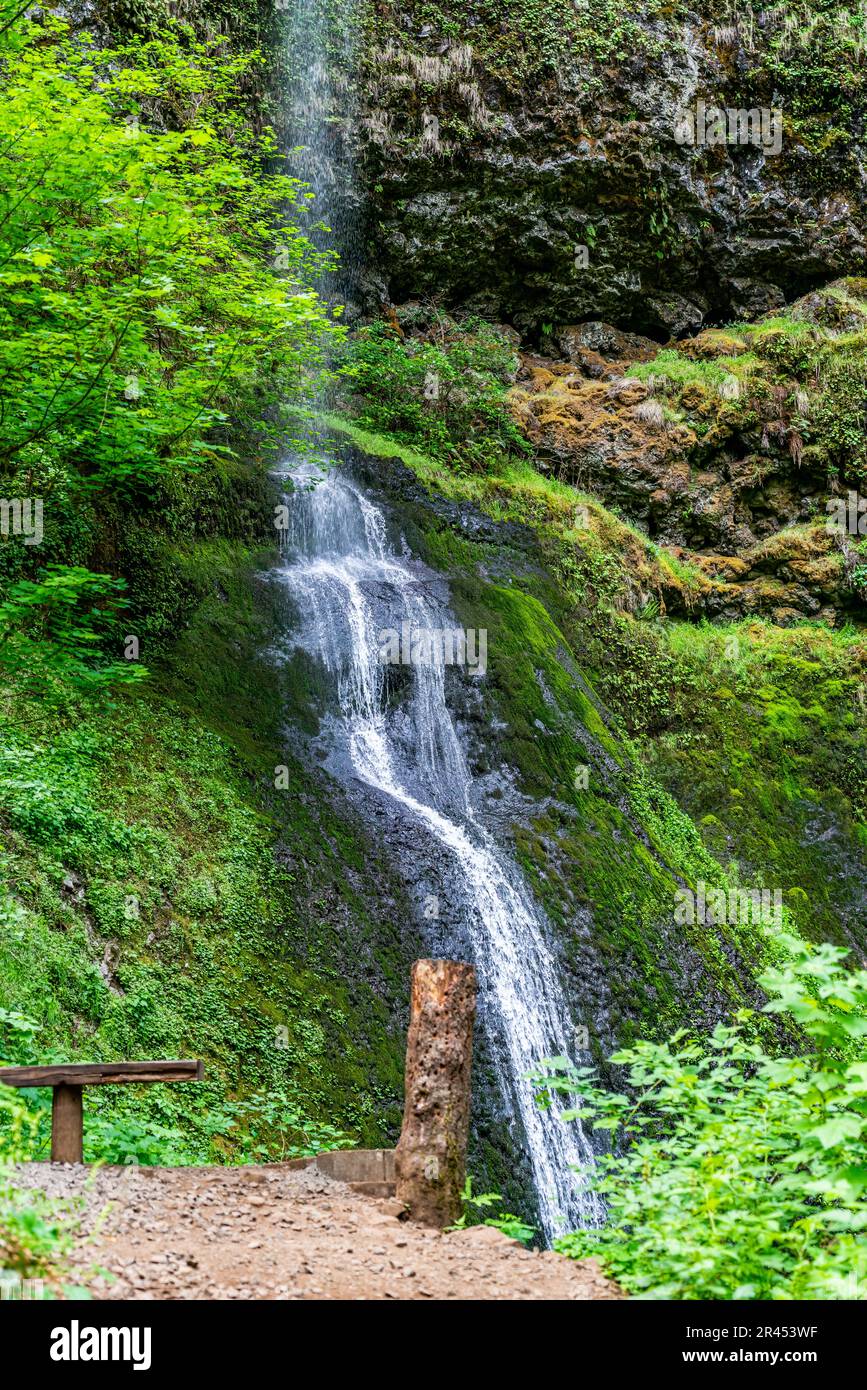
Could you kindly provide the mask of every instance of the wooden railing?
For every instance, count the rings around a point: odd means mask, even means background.
[[[82,1163],[83,1115],[82,1091],[84,1086],[113,1084],[191,1081],[201,1081],[204,1075],[203,1062],[194,1060],[158,1060],[152,1061],[47,1065],[0,1068],[0,1084],[18,1088],[53,1087],[51,1161],[62,1163]]]

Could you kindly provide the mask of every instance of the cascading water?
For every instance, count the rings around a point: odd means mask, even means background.
[[[326,302],[338,299],[349,308],[355,297],[360,266],[362,235],[361,207],[354,180],[354,156],[356,121],[355,82],[356,20],[352,0],[288,0],[289,8],[286,14],[286,48],[289,82],[285,103],[285,137],[290,148],[289,171],[314,194],[309,203],[294,210],[304,223],[303,229],[319,249],[339,249],[340,262],[336,272],[324,275],[318,290]]]
[[[564,1125],[553,1112],[539,1111],[524,1075],[546,1057],[567,1053],[568,1011],[545,938],[545,925],[517,870],[478,819],[471,805],[471,781],[461,743],[447,704],[442,645],[429,641],[427,658],[412,663],[412,692],[408,704],[414,737],[409,739],[399,727],[403,713],[388,706],[381,634],[408,622],[412,635],[455,630],[455,622],[432,588],[420,581],[418,565],[389,546],[384,515],[355,482],[334,466],[324,473],[305,462],[292,468],[291,518],[283,576],[303,617],[299,640],[322,661],[335,683],[340,716],[330,719],[329,740],[343,755],[333,766],[348,768],[363,784],[391,800],[446,852],[454,864],[467,943],[479,976],[482,1018],[488,1022],[502,1090],[522,1122],[544,1227],[549,1236],[565,1223],[590,1224],[600,1216],[596,1200],[582,1191],[569,1165],[585,1168],[594,1161],[589,1143],[576,1123]]]
[[[542,917],[511,858],[496,843],[473,809],[471,779],[460,739],[448,707],[442,647],[430,642],[426,658],[411,663],[409,697],[390,706],[381,649],[383,632],[408,624],[412,633],[439,633],[457,628],[448,607],[415,560],[390,546],[384,514],[334,459],[323,468],[297,459],[286,466],[290,523],[281,578],[293,596],[301,620],[295,639],[322,663],[335,685],[337,713],[323,721],[332,772],[388,801],[422,838],[436,845],[450,893],[457,896],[463,950],[475,961],[480,987],[480,1008],[504,1099],[525,1137],[544,1231],[549,1237],[562,1228],[597,1223],[602,1213],[598,1202],[571,1170],[593,1164],[592,1148],[577,1122],[566,1124],[536,1106],[526,1075],[546,1057],[569,1054],[570,1020]],[[334,45],[326,0],[297,0],[289,37],[295,79],[291,104],[291,144],[301,147],[293,171],[312,186],[313,214],[334,226],[350,292],[358,262],[357,207],[351,194],[351,113],[345,60],[352,38]]]

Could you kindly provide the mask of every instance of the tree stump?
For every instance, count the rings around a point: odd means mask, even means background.
[[[470,1084],[473,1028],[476,1003],[476,975],[472,965],[444,960],[419,960],[412,967],[410,1020],[407,1045],[403,1126],[395,1157],[396,1197],[407,1205],[412,1219],[426,1225],[444,1227],[457,1219],[461,1211],[461,1193],[464,1185],[470,1108]]]

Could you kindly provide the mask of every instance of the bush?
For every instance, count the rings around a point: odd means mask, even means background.
[[[223,1146],[216,1149],[217,1156],[238,1163],[285,1161],[354,1146],[351,1138],[334,1126],[310,1118],[290,1096],[280,1090],[255,1095],[243,1100],[227,1100],[211,1112],[205,1122],[206,1132],[214,1139],[223,1140]]]
[[[525,454],[529,449],[508,411],[506,393],[518,361],[511,343],[501,329],[473,318],[460,325],[446,319],[417,337],[402,337],[385,322],[363,327],[345,349],[343,365],[360,398],[359,422],[370,430],[386,433],[461,470],[482,470],[505,455]]]
[[[817,948],[789,936],[778,938],[790,956],[760,980],[773,997],[764,1011],[785,1014],[803,1030],[814,1046],[798,1056],[772,1056],[750,1036],[747,1010],[700,1042],[680,1031],[665,1043],[641,1042],[614,1055],[612,1062],[625,1068],[630,1093],[611,1094],[595,1086],[591,1068],[574,1069],[558,1058],[538,1078],[543,1104],[553,1091],[575,1093],[579,1101],[563,1120],[579,1118],[614,1138],[614,1150],[601,1157],[591,1185],[606,1201],[609,1221],[602,1229],[577,1232],[556,1241],[556,1248],[573,1258],[596,1255],[627,1291],[647,1297],[681,1299],[867,1298],[867,1165],[864,1161],[864,1137],[867,1130],[867,1061],[863,1060],[863,1040],[867,1031],[867,970],[845,971],[843,951],[826,944]]]

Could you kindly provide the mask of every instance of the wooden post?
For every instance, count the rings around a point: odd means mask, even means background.
[[[83,1163],[83,1118],[82,1085],[57,1084],[53,1089],[51,1162]]]
[[[407,1045],[403,1126],[395,1157],[396,1197],[408,1206],[411,1218],[423,1224],[441,1227],[451,1224],[460,1214],[469,1125],[472,1040],[476,1001],[476,976],[472,965],[444,960],[419,960],[412,967],[410,1020]]]

